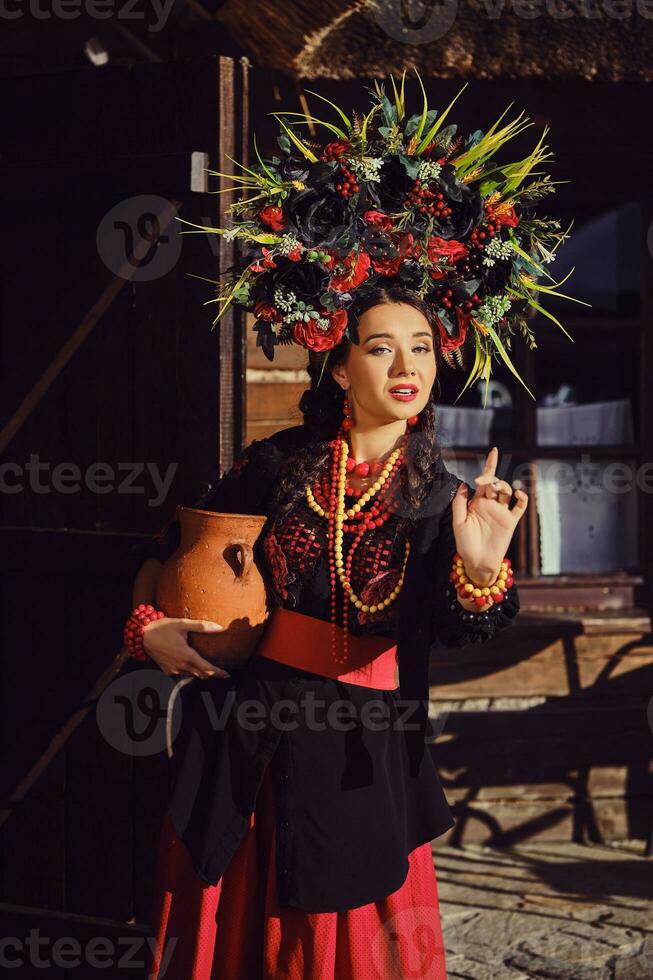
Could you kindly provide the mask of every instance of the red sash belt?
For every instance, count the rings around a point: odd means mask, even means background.
[[[352,684],[384,690],[394,690],[398,687],[397,646],[392,640],[381,636],[348,634],[348,661],[340,664],[334,660],[331,648],[331,633],[333,626],[330,622],[276,606],[268,619],[263,637],[255,652],[259,655],[297,668]],[[337,652],[341,657],[343,648],[343,628],[336,625]]]

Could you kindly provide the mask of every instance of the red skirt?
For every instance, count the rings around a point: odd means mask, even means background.
[[[436,879],[430,843],[424,843],[410,852],[408,875],[400,888],[381,900],[347,911],[311,913],[293,907],[278,908],[276,892],[274,790],[268,766],[265,772],[248,829],[222,878],[214,885],[207,884],[195,873],[187,850],[167,818],[162,831],[155,884],[153,919],[155,946],[147,980],[277,980],[446,980],[445,959]]]

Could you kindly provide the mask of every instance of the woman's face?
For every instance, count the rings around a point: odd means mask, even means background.
[[[350,344],[347,361],[333,368],[333,376],[347,391],[355,426],[364,427],[386,424],[406,419],[418,414],[427,404],[436,376],[436,364],[433,334],[429,323],[423,314],[408,304],[400,303],[383,303],[370,308],[360,317],[358,326],[360,345]],[[412,400],[402,400],[390,392],[405,385],[418,389]]]

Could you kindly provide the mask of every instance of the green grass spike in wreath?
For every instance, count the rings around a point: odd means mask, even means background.
[[[570,236],[558,221],[534,217],[532,208],[557,185],[540,168],[554,156],[544,144],[548,126],[529,155],[513,163],[499,163],[499,150],[532,124],[522,112],[510,122],[504,119],[511,105],[486,132],[477,130],[463,138],[448,118],[467,82],[445,110],[430,109],[422,80],[416,71],[423,98],[421,110],[409,116],[406,104],[405,71],[399,84],[391,75],[391,98],[379,82],[370,90],[371,106],[367,114],[346,111],[314,91],[307,93],[329,106],[333,122],[300,112],[272,113],[279,123],[278,154],[263,160],[254,138],[255,161],[249,168],[232,161],[242,171],[237,176],[208,171],[213,176],[232,178],[241,197],[229,206],[232,228],[215,228],[186,222],[201,231],[239,240],[238,262],[228,270],[218,295],[214,327],[232,303],[254,314],[258,345],[272,362],[276,345],[294,343],[316,352],[328,352],[346,337],[357,343],[355,303],[372,287],[390,280],[413,290],[433,307],[445,362],[463,367],[467,353],[473,365],[459,396],[480,377],[489,383],[493,359],[500,358],[530,393],[508,355],[515,332],[534,348],[535,338],[524,317],[529,306],[552,321],[572,340],[556,317],[542,307],[542,293],[590,305],[558,291],[570,274],[556,283],[545,267],[554,260],[557,247]],[[324,148],[304,137],[300,126],[321,126],[330,136]]]

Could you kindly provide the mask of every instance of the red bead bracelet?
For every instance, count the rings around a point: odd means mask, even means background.
[[[143,646],[143,629],[149,623],[165,617],[165,613],[156,609],[150,604],[141,603],[133,609],[124,627],[123,640],[129,651],[130,657],[140,661],[146,661],[150,658]]]

